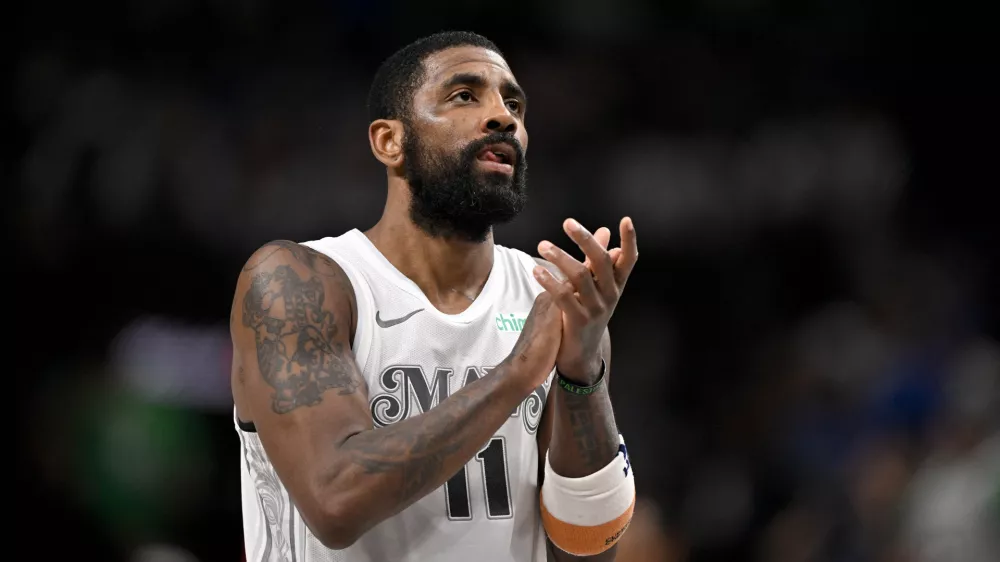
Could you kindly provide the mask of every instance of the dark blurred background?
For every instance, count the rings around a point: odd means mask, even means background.
[[[989,18],[957,2],[915,5],[901,0],[820,2],[780,0],[568,0],[492,3],[370,0],[157,0],[67,3],[38,0],[17,6],[9,127],[13,141],[3,168],[14,204],[7,208],[15,242],[13,374],[17,381],[15,433],[20,540],[43,536],[41,559],[237,561],[243,557],[238,480],[238,440],[232,426],[227,319],[237,273],[254,248],[273,238],[308,240],[371,225],[381,213],[386,181],[366,142],[365,93],[378,62],[408,41],[443,28],[478,30],[499,44],[529,96],[531,204],[521,218],[497,231],[497,242],[530,251],[542,237],[567,243],[558,226],[569,215],[596,229],[630,214],[637,226],[642,257],[611,325],[615,347],[614,404],[636,465],[641,501],[619,561],[1000,561],[1000,343],[1000,292],[993,105]]]

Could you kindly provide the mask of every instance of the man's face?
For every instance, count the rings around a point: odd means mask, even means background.
[[[454,237],[471,241],[485,240],[492,226],[510,221],[522,210],[526,202],[526,169],[525,148],[528,140],[524,125],[525,99],[504,60],[495,52],[475,47],[457,47],[430,55],[424,62],[425,74],[423,83],[415,93],[410,117],[404,121],[404,163],[406,176],[412,193],[411,218],[422,229],[435,236]]]

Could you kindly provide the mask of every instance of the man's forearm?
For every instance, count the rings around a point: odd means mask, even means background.
[[[585,396],[569,393],[554,385],[552,392],[556,393],[553,404],[554,408],[553,432],[549,448],[549,461],[555,473],[570,478],[577,478],[589,475],[606,466],[618,453],[619,437],[606,384],[594,392]]]
[[[618,453],[620,441],[606,384],[593,393],[585,396],[569,393],[554,384],[552,390],[555,394],[553,404],[554,408],[553,431],[548,451],[549,461],[555,474],[570,478],[578,478],[592,474],[607,466]],[[550,550],[552,558],[558,562],[567,562],[583,560],[594,562],[610,562],[615,560],[617,549],[616,545],[601,554],[587,557],[576,557],[554,547]]]
[[[509,417],[523,397],[509,372],[513,367],[506,361],[488,375],[468,385],[426,413],[382,428],[361,432],[350,437],[339,447],[346,461],[333,481],[338,499],[358,524],[358,534],[400,511],[418,499],[441,486],[470,460]]]

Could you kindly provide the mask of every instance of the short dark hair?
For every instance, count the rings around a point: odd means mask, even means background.
[[[498,47],[488,39],[473,32],[447,31],[437,33],[420,39],[398,50],[381,64],[374,77],[368,97],[368,109],[370,121],[381,119],[403,119],[409,116],[415,90],[419,87],[424,77],[423,61],[430,55],[453,47],[466,46],[480,47],[504,56]]]

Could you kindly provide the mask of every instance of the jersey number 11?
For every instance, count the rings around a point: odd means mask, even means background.
[[[479,451],[475,457],[481,470],[487,515],[488,519],[504,519],[512,517],[512,506],[508,474],[506,444],[503,437],[493,437],[485,448]],[[445,489],[447,516],[451,520],[472,520],[467,466],[463,466],[461,470],[445,483]]]

